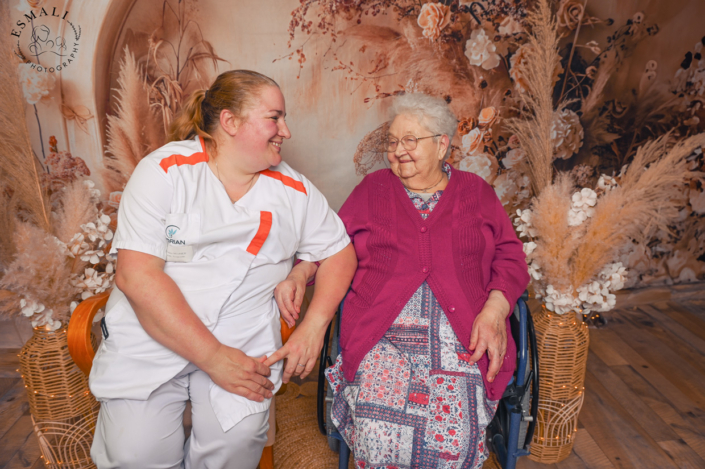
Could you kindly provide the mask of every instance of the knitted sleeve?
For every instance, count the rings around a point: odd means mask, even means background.
[[[354,246],[355,240],[355,234],[365,227],[367,216],[368,205],[367,190],[367,186],[369,182],[369,175],[357,185],[340,209],[338,213],[344,224],[349,237]]]
[[[518,239],[512,223],[495,193],[490,187],[490,193],[485,193],[485,197],[495,199],[487,202],[495,207],[491,212],[497,227],[494,234],[495,252],[491,267],[491,277],[487,289],[487,294],[492,290],[498,290],[503,292],[512,309],[528,284],[530,279],[523,249],[523,243]]]

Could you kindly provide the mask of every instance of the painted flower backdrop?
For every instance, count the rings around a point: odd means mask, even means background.
[[[321,63],[343,79],[359,84],[366,102],[386,99],[398,93],[420,91],[445,98],[460,120],[450,161],[458,169],[474,172],[493,185],[509,213],[528,209],[532,198],[539,195],[525,151],[507,123],[526,110],[528,63],[542,54],[529,39],[535,27],[526,19],[536,2],[504,0],[424,2],[405,0],[305,0],[293,11],[289,27],[291,54],[303,68],[307,62],[306,49],[312,39],[328,44]],[[672,78],[660,76],[657,60],[647,61],[637,88],[615,99],[608,91],[619,70],[630,65],[630,56],[639,43],[659,32],[658,25],[638,10],[624,25],[592,15],[584,2],[561,0],[554,5],[551,15],[558,32],[558,58],[552,66],[551,80],[553,113],[549,123],[553,157],[552,172],[568,172],[577,190],[570,199],[568,225],[578,227],[590,217],[599,197],[614,186],[644,144],[667,134],[671,142],[703,132],[703,95],[705,91],[705,61],[702,56],[703,41],[697,42],[690,51],[680,51],[684,62]],[[612,265],[599,274],[582,296],[596,300],[599,282],[611,282],[612,287],[691,281],[705,277],[705,166],[701,149],[697,147],[686,157],[689,174],[677,193],[678,216],[648,239],[632,239],[621,248]],[[359,144],[353,159],[357,174],[364,174],[384,163],[384,153],[379,151],[387,123],[372,130]],[[603,35],[602,41],[580,39],[587,26]]]

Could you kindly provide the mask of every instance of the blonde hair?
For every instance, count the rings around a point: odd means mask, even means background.
[[[170,141],[175,141],[191,139],[197,135],[215,147],[216,143],[212,135],[219,124],[221,112],[226,109],[232,112],[237,118],[243,120],[246,116],[246,112],[263,87],[271,86],[280,87],[275,81],[268,77],[257,72],[246,70],[230,70],[219,75],[208,90],[198,90],[192,93],[177,116],[171,124],[168,137]]]

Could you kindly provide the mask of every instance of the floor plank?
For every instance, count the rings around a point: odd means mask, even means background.
[[[656,307],[662,312],[678,322],[703,340],[705,340],[705,322],[692,313],[686,308],[675,302],[670,301],[665,303],[660,302],[653,305]]]
[[[587,368],[590,372],[614,398],[618,402],[620,402],[629,414],[639,425],[648,434],[657,442],[678,439],[676,433],[646,404],[608,367],[596,356],[590,351]]]
[[[638,330],[648,332],[675,352],[677,353],[680,358],[688,362],[688,364],[696,369],[701,375],[705,376],[705,349],[702,353],[681,337],[671,331],[658,320],[641,310],[641,309],[624,311],[621,316],[630,321]]]
[[[8,462],[4,469],[24,469],[33,468],[39,460],[41,467],[45,466],[40,458],[41,454],[36,436],[32,431],[23,445]]]
[[[689,345],[702,354],[705,354],[705,341],[696,335],[685,327],[668,316],[659,310],[649,305],[642,305],[640,309],[649,315],[661,325],[672,333],[684,343]]]
[[[705,321],[705,300],[696,300],[692,299],[687,301],[679,303],[686,307],[694,314],[702,320]]]
[[[701,458],[705,458],[705,436],[699,432],[693,424],[692,419],[689,415],[682,415],[672,403],[668,402],[666,398],[641,376],[631,365],[611,368],[636,394],[640,395],[642,400],[665,422],[687,443],[689,447],[695,451]]]
[[[577,454],[589,469],[614,469],[614,466],[594,440],[588,431],[583,428],[579,428],[573,448],[573,452]]]
[[[704,412],[677,387],[646,360],[629,346],[621,335],[617,334],[614,330],[597,329],[590,332],[594,335],[600,335],[610,342],[617,352],[629,362],[630,366],[650,384],[662,394],[662,399],[666,401],[676,409],[690,423],[700,432],[705,433],[705,419],[701,418]]]
[[[0,378],[18,378],[22,375],[19,371],[19,360],[17,355],[20,349],[0,349]]]
[[[580,417],[587,429],[611,461],[615,467],[626,467],[660,469],[676,467],[665,453],[656,443],[634,420],[624,408],[605,388],[594,375],[588,371],[586,375],[586,400],[587,408],[583,408]]]
[[[705,376],[687,363],[674,351],[647,331],[635,327],[622,317],[619,323],[613,323],[613,331],[619,334],[622,340],[663,376],[675,386],[697,406],[701,409],[705,409]],[[704,419],[705,412],[700,411]]]
[[[0,402],[0,443],[5,437],[5,435],[29,408],[23,383],[19,382],[3,396],[2,402]]]
[[[701,459],[683,440],[675,440],[673,441],[669,441],[659,442],[659,444],[676,463],[680,469],[700,469],[705,468],[705,460]]]
[[[25,444],[29,438],[34,436],[32,431],[33,427],[28,409],[0,439],[0,467],[4,467],[20,450]]]

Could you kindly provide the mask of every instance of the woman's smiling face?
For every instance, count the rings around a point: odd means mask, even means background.
[[[417,176],[426,177],[440,170],[440,162],[444,159],[446,147],[444,138],[422,138],[433,135],[419,120],[416,116],[405,114],[400,114],[395,117],[389,129],[389,138],[399,141],[405,136],[410,135],[422,139],[417,141],[417,147],[412,150],[406,150],[400,141],[395,151],[386,153],[393,173],[400,178],[409,179]]]
[[[283,140],[291,138],[291,134],[285,121],[286,112],[284,98],[279,88],[272,86],[263,87],[254,103],[247,112],[243,122],[239,127],[235,136],[236,144],[239,151],[247,160],[247,165],[257,172],[279,164],[282,160],[280,152]]]

